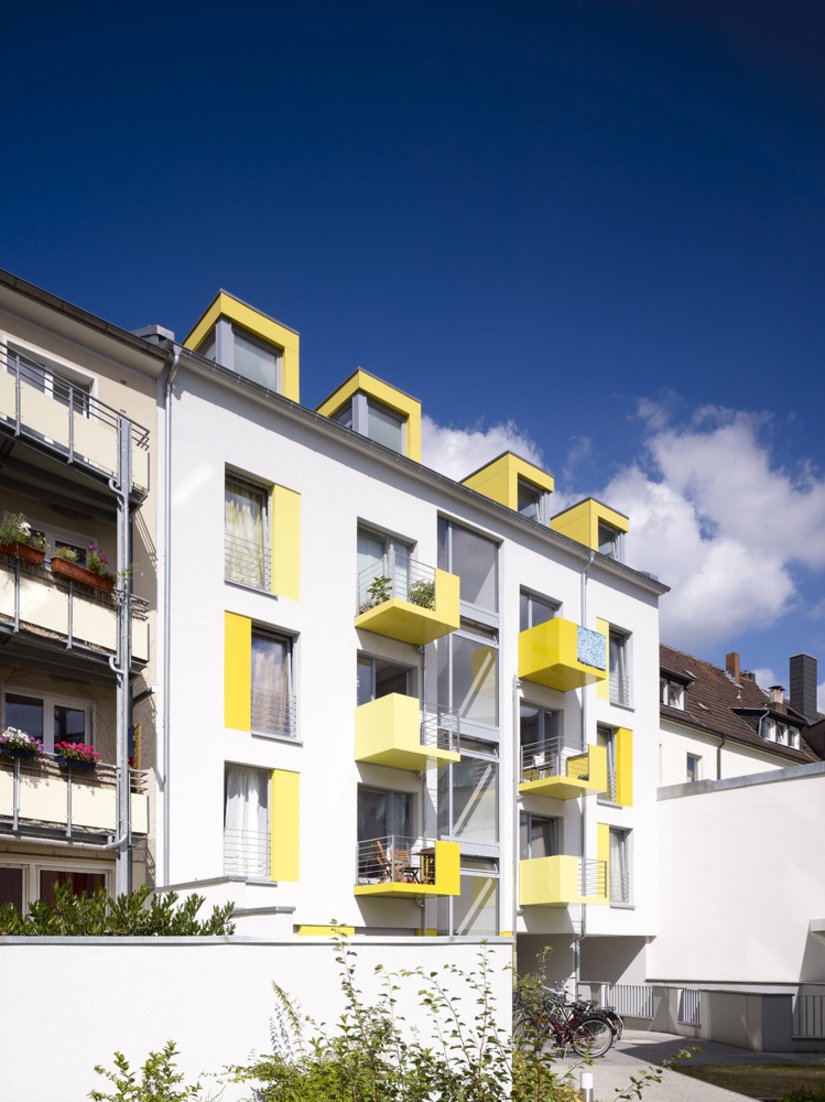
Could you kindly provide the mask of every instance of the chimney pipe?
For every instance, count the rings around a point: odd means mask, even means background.
[[[817,660],[806,654],[798,654],[790,658],[790,704],[794,710],[804,716],[808,723],[816,722],[818,717],[817,700]]]
[[[771,702],[775,704],[782,704],[784,701],[784,691],[783,686],[779,685],[770,686]]]
[[[733,681],[738,684],[740,680],[740,656],[738,652],[731,652],[726,655],[726,671]]]

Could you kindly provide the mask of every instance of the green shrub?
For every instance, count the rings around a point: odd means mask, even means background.
[[[184,1075],[176,1070],[173,1057],[178,1054],[174,1042],[169,1041],[160,1052],[150,1052],[141,1069],[141,1081],[137,1081],[135,1072],[131,1071],[129,1063],[123,1054],[118,1052],[114,1054],[115,1070],[108,1070],[100,1065],[95,1066],[95,1072],[107,1079],[115,1088],[115,1093],[106,1093],[93,1089],[89,1095],[93,1102],[187,1102],[201,1098],[201,1087],[199,1083],[182,1086]]]
[[[151,894],[149,888],[144,886],[117,898],[111,898],[104,889],[99,889],[92,896],[82,893],[75,895],[70,883],[64,882],[55,884],[55,902],[53,906],[43,901],[36,901],[30,905],[28,914],[23,916],[10,904],[0,905],[0,936],[196,936],[233,934],[235,927],[232,918],[234,903],[214,907],[211,915],[206,920],[199,920],[197,915],[204,901],[202,896],[194,894],[179,902],[176,892]]]

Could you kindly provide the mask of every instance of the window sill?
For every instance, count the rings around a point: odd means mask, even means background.
[[[635,904],[628,902],[613,901],[611,900],[609,904],[610,908],[623,910],[634,911],[635,909]]]
[[[611,808],[619,810],[624,810],[625,805],[621,805],[612,800],[606,799],[601,797],[597,797],[597,804],[600,806]]]
[[[254,730],[249,733],[255,738],[264,739],[268,741],[288,744],[298,746],[303,746],[303,742],[294,736],[255,731]]]
[[[624,703],[611,699],[609,702],[612,707],[619,708],[626,711],[634,712],[635,708],[633,704],[628,703]]]
[[[274,593],[269,590],[259,587],[234,579],[225,577],[224,581],[227,585],[266,597],[278,600],[279,598],[278,594]]]

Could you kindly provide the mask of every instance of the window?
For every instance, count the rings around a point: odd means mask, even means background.
[[[225,578],[261,589],[268,589],[268,528],[267,519],[268,493],[263,488],[227,474],[225,485]]]
[[[92,379],[63,365],[53,367],[50,363],[33,358],[30,354],[9,346],[7,350],[7,370],[19,375],[22,383],[50,396],[59,403],[85,416],[89,417],[90,395],[92,384]]]
[[[392,849],[398,846],[398,840],[403,839],[410,841],[409,851],[415,835],[413,824],[413,797],[411,793],[370,788],[362,786],[358,789],[357,825],[359,842],[375,839],[395,838],[396,842],[390,844]]]
[[[246,379],[278,394],[283,390],[283,350],[276,345],[266,342],[225,317],[220,317],[213,331],[204,339],[198,350],[199,354],[218,363]]]
[[[609,863],[610,897],[611,903],[627,904],[630,900],[629,847],[629,841],[630,831],[618,829],[611,827],[609,833]]]
[[[685,686],[680,682],[663,677],[660,677],[660,704],[684,711],[685,706],[684,702]]]
[[[496,633],[475,625],[463,623],[460,629],[439,641],[437,652],[438,684],[438,703],[455,709],[462,720],[462,731],[467,723],[489,728],[498,727],[498,638]]]
[[[440,767],[438,778],[438,821],[440,834],[467,842],[498,844],[498,814],[497,789],[498,763],[492,753],[467,752],[467,743],[462,742],[462,757],[460,762]]]
[[[441,518],[438,525],[438,567],[459,576],[461,580],[461,603],[491,613],[498,613],[497,568],[498,545],[492,541]]]
[[[798,729],[793,727],[788,727],[789,737],[789,745],[793,748],[799,750],[800,748],[800,733]]]
[[[522,702],[520,709],[520,731],[522,763],[522,775],[533,777],[556,774],[562,772],[560,731],[561,723],[561,713]]]
[[[251,681],[251,725],[252,733],[288,737],[293,737],[295,732],[294,702],[292,687],[292,642],[290,638],[253,628],[252,632]]]
[[[523,516],[541,523],[545,522],[545,500],[548,495],[538,487],[519,476],[517,480],[517,500],[518,512]]]
[[[394,451],[403,454],[405,450],[406,417],[361,391],[357,391],[353,398],[338,410],[330,419]]]
[[[110,875],[108,868],[94,865],[79,866],[49,857],[43,864],[23,862],[16,864],[11,863],[0,865],[0,905],[9,904],[20,913],[26,912],[31,904],[39,899],[53,905],[55,901],[54,890],[58,882],[71,884],[73,894],[78,895],[83,892],[92,895],[100,889],[108,890]]]
[[[413,670],[408,667],[380,658],[359,655],[357,662],[357,705],[361,705],[392,693],[400,693],[404,695],[412,695]]]
[[[21,914],[24,907],[24,869],[20,867],[14,867],[0,866],[0,906],[10,904]]]
[[[55,743],[63,741],[83,742],[93,744],[91,720],[91,705],[85,702],[53,697],[7,691],[5,695],[3,714],[3,722],[5,726],[15,727],[42,741],[45,752],[53,755]]]
[[[616,803],[616,744],[615,731],[608,727],[601,725],[597,725],[597,745],[605,749],[607,761],[607,774],[608,786],[606,802]]]
[[[269,879],[270,868],[269,791],[269,773],[264,770],[237,765],[225,765],[224,870],[226,875],[238,875],[250,879]]]
[[[520,812],[520,855],[522,859],[529,859],[554,856],[562,852],[561,845],[561,819],[538,816],[528,812]]]
[[[776,741],[776,722],[770,718],[764,718],[762,725],[762,734],[765,739],[769,741]]]
[[[524,631],[554,619],[561,607],[560,603],[548,598],[540,597],[522,588],[520,592],[520,631]]]
[[[393,597],[403,600],[407,599],[410,586],[410,564],[413,545],[397,538],[359,525],[357,535],[358,610],[363,611]]]
[[[598,536],[599,552],[604,555],[621,562],[623,558],[622,532],[603,521],[599,521],[598,526]]]
[[[612,627],[609,631],[609,676],[610,698],[611,703],[630,707],[629,661],[629,635]]]
[[[687,782],[695,782],[701,780],[701,765],[702,757],[688,753],[686,756],[686,778]]]
[[[496,935],[499,931],[498,915],[499,869],[497,860],[477,857],[463,857],[461,867],[460,894],[457,898],[444,902],[452,905],[452,931],[457,935]],[[442,930],[441,917],[444,911],[443,905],[440,909],[439,925]]]
[[[39,899],[53,906],[55,902],[55,888],[57,884],[70,884],[72,888],[72,894],[76,896],[85,893],[90,896],[100,889],[106,889],[107,883],[106,873],[99,873],[62,868],[60,869],[40,869],[39,874]]]

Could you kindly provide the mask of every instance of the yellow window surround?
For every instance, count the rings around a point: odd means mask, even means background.
[[[301,498],[301,494],[282,486],[274,485],[271,492],[271,577],[270,586],[273,593],[295,600],[300,600]]]
[[[273,770],[270,779],[270,876],[273,881],[296,882],[300,880],[300,773],[282,770]]]
[[[300,338],[298,333],[225,291],[221,290],[184,340],[183,347],[196,352],[221,317],[226,318],[268,345],[273,345],[282,351],[282,380],[281,393],[292,401],[299,402],[300,378],[299,358]]]
[[[550,528],[596,551],[599,549],[599,522],[606,524],[623,534],[629,531],[629,521],[627,517],[594,498],[588,498],[553,517],[550,522]]]
[[[421,405],[419,401],[364,370],[359,368],[348,379],[317,407],[317,413],[329,418],[333,418],[356,393],[363,393],[400,415],[405,420],[405,455],[416,462],[421,462]]]
[[[251,731],[251,684],[252,622],[249,618],[227,611],[225,615],[225,653],[224,658],[225,680],[224,697],[225,727],[237,730]]]
[[[554,490],[554,478],[541,469],[511,452],[505,452],[492,461],[463,479],[462,484],[513,510],[518,512],[518,492],[520,478],[544,494],[552,494]]]

